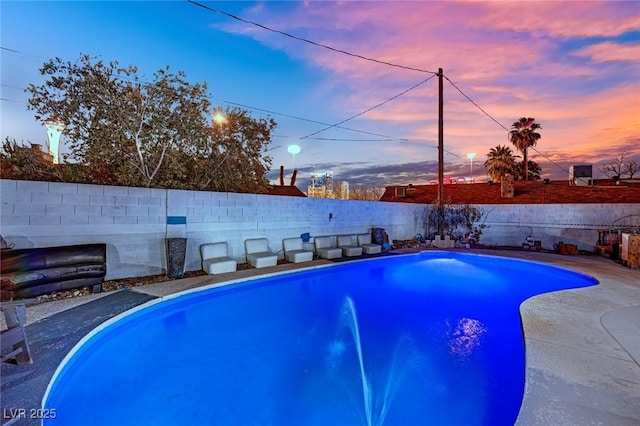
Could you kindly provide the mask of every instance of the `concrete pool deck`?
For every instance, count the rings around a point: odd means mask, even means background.
[[[575,255],[571,256],[523,251],[495,250],[472,250],[476,253],[509,257],[541,262],[575,270],[595,277],[601,283],[593,287],[542,294],[527,300],[520,307],[526,346],[526,380],[524,399],[516,425],[636,425],[640,424],[640,270],[625,268],[607,259],[597,256]],[[3,363],[0,370],[2,415],[0,425],[40,425],[39,419],[27,418],[11,419],[11,413],[19,413],[18,409],[35,409],[39,407],[49,381],[63,358],[83,336],[104,321],[143,303],[178,292],[211,284],[281,272],[307,267],[321,267],[334,262],[316,259],[310,264],[289,264],[260,269],[249,269],[227,274],[189,278],[31,306],[27,308],[27,331],[34,360],[34,365],[20,366]]]

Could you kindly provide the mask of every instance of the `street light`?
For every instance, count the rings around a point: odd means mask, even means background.
[[[467,157],[470,161],[470,169],[471,179],[471,183],[473,183],[473,159],[476,155],[475,151],[471,153],[469,153],[466,155]]]
[[[291,153],[293,158],[292,169],[295,170],[295,155],[299,153],[301,149],[299,145],[289,145],[288,148],[288,152]]]
[[[59,142],[61,134],[65,127],[65,124],[55,118],[55,117],[50,120],[45,121],[44,123],[47,128],[47,133],[49,144],[49,152],[53,157],[53,164],[59,164]]]
[[[221,108],[216,108],[213,115],[213,121],[219,125],[223,124],[226,120],[226,118],[222,112]]]

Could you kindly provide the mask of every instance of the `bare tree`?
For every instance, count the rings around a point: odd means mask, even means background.
[[[350,189],[349,199],[354,200],[375,201],[379,201],[385,191],[385,188],[381,186],[367,185],[358,185]]]
[[[625,161],[623,168],[623,174],[628,175],[631,179],[636,173],[640,172],[640,164],[638,164],[637,160],[630,160],[626,162]]]
[[[607,176],[615,179],[619,179],[625,176],[632,178],[636,173],[640,172],[640,166],[636,160],[630,159],[624,160],[628,153],[622,152],[618,157],[611,159],[608,163],[601,167],[600,171]]]

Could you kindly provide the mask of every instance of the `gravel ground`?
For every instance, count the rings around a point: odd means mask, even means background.
[[[104,281],[103,286],[103,293],[123,289],[176,280],[164,274],[141,277],[136,277],[119,279]],[[91,287],[89,286],[72,290],[56,292],[50,294],[39,296],[30,305],[34,305],[48,302],[75,298],[81,296],[86,296],[91,294]],[[198,277],[207,275],[203,270],[189,271],[184,273],[184,278]],[[242,263],[237,265],[237,270],[251,269],[250,265],[246,263]],[[283,260],[279,260],[277,264],[289,263]]]

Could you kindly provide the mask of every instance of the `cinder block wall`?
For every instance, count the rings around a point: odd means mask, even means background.
[[[371,227],[384,228],[392,239],[408,239],[423,231],[426,206],[401,203],[384,203],[229,193],[169,190],[29,181],[0,180],[1,213],[0,218],[0,234],[16,248],[40,247],[97,242],[107,243],[108,279],[159,274],[166,272],[165,241],[166,237],[187,237],[186,271],[200,269],[199,247],[202,243],[224,241],[229,243],[232,256],[240,262],[245,262],[244,239],[263,237],[268,238],[270,249],[281,254],[283,237],[295,237],[307,232],[314,236],[360,233],[369,232]]]
[[[483,231],[481,243],[488,245],[500,245],[521,247],[527,236],[532,236],[534,240],[540,240],[543,248],[551,249],[559,242],[577,245],[580,250],[593,251],[598,238],[598,231],[627,226],[640,230],[640,203],[621,203],[619,204],[543,204],[499,205],[478,205],[485,213],[485,222],[487,226]]]
[[[199,245],[208,242],[225,241],[229,243],[232,256],[240,262],[245,262],[244,239],[263,237],[268,238],[270,249],[282,255],[282,239],[308,232],[313,236],[347,234],[369,232],[372,227],[384,228],[391,239],[410,239],[418,233],[424,234],[428,205],[336,200],[249,194],[223,193],[7,180],[0,180],[0,234],[16,248],[40,247],[99,242],[107,243],[108,270],[107,279],[161,274],[166,272],[165,238],[170,237],[187,237],[186,271],[200,269]],[[541,241],[543,247],[551,249],[558,242],[575,244],[582,250],[593,250],[599,230],[608,228],[621,217],[632,216],[616,223],[640,227],[640,204],[618,204],[478,205],[486,214],[484,231],[480,242],[489,245],[521,246],[527,235]]]

